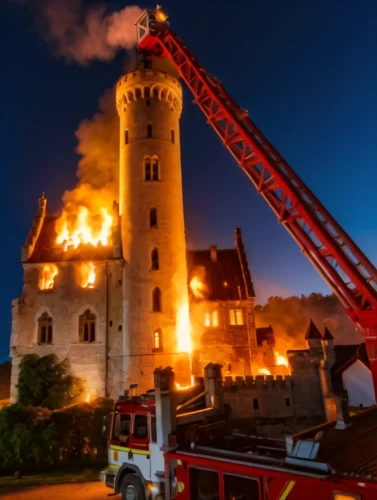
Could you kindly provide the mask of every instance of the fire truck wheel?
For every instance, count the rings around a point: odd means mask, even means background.
[[[127,474],[122,481],[121,486],[122,500],[145,500],[145,493],[144,488],[140,480],[136,475],[132,474]]]

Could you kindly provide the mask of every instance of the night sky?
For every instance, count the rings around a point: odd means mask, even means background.
[[[372,261],[377,264],[377,62],[377,3],[373,0],[232,0],[164,0],[163,6],[170,16],[171,25],[209,72],[216,76],[240,105],[249,111],[250,116]],[[2,277],[0,311],[0,361],[7,358],[11,324],[11,300],[19,296],[22,289],[22,269],[19,263],[20,251],[31,225],[39,196],[45,190],[50,211],[60,209],[62,192],[74,186],[77,161],[75,131],[80,121],[96,112],[99,97],[117,81],[125,65],[125,56],[122,52],[110,63],[94,63],[85,68],[54,57],[33,27],[33,20],[24,7],[12,2],[0,1],[1,93],[0,133],[1,140],[2,192],[0,209],[2,237]],[[182,159],[187,240],[190,248],[204,248],[212,243],[222,247],[234,247],[233,230],[241,226],[257,295],[257,302],[262,303],[271,295],[309,294],[314,291],[328,293],[328,289],[284,229],[278,225],[274,215],[192,103],[192,97],[186,89],[182,123]],[[122,9],[127,2],[107,1],[108,9]]]

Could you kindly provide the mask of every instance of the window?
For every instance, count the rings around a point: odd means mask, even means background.
[[[129,132],[127,128],[125,131],[125,144],[127,145],[129,142]]]
[[[258,482],[256,479],[228,474],[224,474],[224,500],[238,499],[259,500],[259,487]]]
[[[151,161],[149,157],[145,157],[147,158],[144,158],[144,179],[145,181],[149,181],[152,180],[151,173]]]
[[[38,344],[52,344],[53,324],[52,316],[51,318],[46,311],[38,318]]]
[[[259,403],[258,399],[253,399],[253,408],[254,410],[258,410],[259,408]]]
[[[144,180],[147,181],[158,181],[160,176],[159,167],[159,158],[156,156],[152,157],[152,159],[148,156],[147,155],[144,159]]]
[[[171,133],[171,140],[172,144],[175,144],[175,132],[172,128]]]
[[[158,158],[153,158],[152,161],[152,180],[154,181],[158,181],[159,179],[159,162]]]
[[[153,312],[161,312],[161,291],[159,288],[155,288],[153,291],[152,297],[153,307],[152,306]]]
[[[154,443],[158,442],[157,441],[157,435],[156,422],[156,418],[155,416],[151,416],[151,441]]]
[[[206,327],[207,327],[211,326],[210,313],[205,313],[205,322],[204,322]]]
[[[147,129],[147,136],[148,138],[152,138],[152,125],[150,124],[148,124]]]
[[[145,87],[144,90],[144,96],[147,100],[150,96],[150,87]]]
[[[154,270],[158,270],[159,268],[159,262],[158,249],[156,248],[152,250],[151,257],[151,269]]]
[[[95,314],[88,309],[80,316],[79,321],[79,336],[80,342],[84,343],[95,342],[95,332],[96,318]]]
[[[134,424],[133,435],[135,438],[142,439],[146,439],[148,436],[148,416],[146,415],[137,415],[136,413],[134,420]]]
[[[157,329],[153,331],[153,351],[162,351],[162,332],[160,328]]]
[[[230,325],[233,326],[239,326],[244,325],[244,318],[243,309],[230,309],[229,311],[229,315]]]
[[[157,227],[157,209],[153,207],[153,208],[150,209],[149,219],[150,225],[150,227]]]
[[[286,407],[290,407],[291,406],[290,402],[290,398],[285,398],[285,405]]]
[[[199,469],[191,467],[189,472],[190,482],[190,500],[199,500],[203,498],[210,498],[214,500],[219,500],[219,485],[218,476],[217,472],[208,470]]]
[[[113,438],[122,441],[126,441],[130,434],[130,430],[131,416],[128,414],[117,414],[115,417],[113,431]]]
[[[52,264],[47,264],[45,265],[44,265],[41,271],[40,284],[40,289],[45,290],[52,290],[54,287],[54,280],[58,273],[58,269],[56,265]]]
[[[218,325],[218,311],[213,311],[212,316],[212,326],[217,327]]]

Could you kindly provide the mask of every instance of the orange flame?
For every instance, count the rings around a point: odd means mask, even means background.
[[[279,352],[277,351],[275,351],[276,363],[279,366],[284,366],[288,368],[289,367],[288,360],[285,356],[279,355]]]
[[[192,351],[190,328],[189,307],[188,302],[182,305],[178,308],[177,319],[177,346],[179,352],[184,352],[191,353]]]
[[[259,368],[258,371],[259,374],[264,375],[271,375],[271,373],[268,369],[264,368]]]
[[[94,246],[102,245],[106,246],[110,243],[112,223],[112,218],[104,207],[100,208],[99,214],[95,220],[91,217],[88,209],[84,206],[80,206],[77,215],[74,220],[69,220],[66,212],[64,212],[57,223],[56,228],[58,234],[57,239],[57,243],[64,246],[64,252],[71,247],[76,249],[81,244],[90,244]]]
[[[85,263],[83,264],[82,265],[82,279],[83,277],[82,284],[83,288],[93,288],[96,280],[96,276],[95,267],[93,263]]]
[[[206,294],[207,290],[207,289],[206,285],[202,282],[198,276],[194,276],[191,280],[189,285],[191,290],[195,297],[200,298],[204,298]]]
[[[52,289],[54,285],[54,280],[56,276],[58,273],[58,267],[53,264],[47,264],[42,267],[41,283],[41,289],[47,290],[48,289]]]

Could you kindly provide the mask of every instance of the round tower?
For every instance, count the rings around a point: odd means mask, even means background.
[[[122,246],[124,263],[123,298],[123,366],[126,390],[131,384],[138,384],[138,390],[153,388],[153,369],[158,366],[171,366],[184,375],[181,380],[188,383],[190,374],[189,356],[181,353],[190,351],[187,275],[180,149],[180,119],[182,108],[182,90],[177,73],[167,60],[151,59],[134,71],[123,76],[117,84],[116,101],[120,122],[120,207]]]

